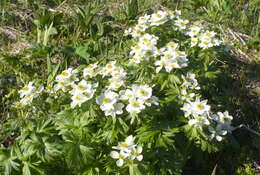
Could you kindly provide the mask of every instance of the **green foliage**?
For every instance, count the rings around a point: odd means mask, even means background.
[[[235,73],[239,63],[227,52],[221,52],[217,49],[210,48],[202,51],[198,48],[188,48],[189,42],[182,42],[181,48],[187,53],[191,67],[169,73],[161,72],[155,75],[153,63],[142,63],[136,68],[127,65],[129,58],[128,52],[135,42],[123,36],[123,31],[136,21],[141,14],[150,13],[157,10],[157,5],[161,3],[171,9],[180,8],[188,19],[195,20],[203,19],[209,23],[207,27],[215,29],[214,25],[219,24],[230,27],[251,37],[246,43],[249,49],[256,50],[259,42],[257,38],[259,31],[259,9],[257,1],[210,0],[188,1],[144,1],[130,0],[126,3],[122,1],[56,1],[52,0],[44,1],[10,1],[2,0],[0,4],[1,15],[0,24],[0,97],[1,101],[0,108],[1,121],[0,126],[0,174],[9,175],[22,174],[26,175],[49,174],[79,174],[83,175],[124,174],[136,175],[147,174],[219,174],[256,174],[252,160],[252,155],[259,153],[259,138],[245,133],[241,131],[229,137],[222,143],[209,139],[209,133],[187,124],[188,120],[179,109],[184,105],[178,98],[181,90],[181,75],[188,71],[194,72],[201,86],[201,95],[209,100],[214,110],[229,110],[234,117],[235,124],[246,123],[256,127],[258,120],[257,110],[248,99],[245,78],[258,77],[258,72],[251,72],[251,67],[242,67],[242,75]],[[51,87],[55,84],[55,77],[66,68],[76,67],[82,70],[86,65],[97,61],[103,64],[115,59],[120,66],[126,66],[129,70],[128,74],[130,82],[154,84],[153,92],[160,100],[159,106],[153,106],[139,115],[121,115],[114,118],[105,116],[96,104],[94,99],[74,109],[69,108],[70,99],[67,93],[60,93],[58,98],[45,92],[31,106],[21,107],[16,103],[20,98],[18,92],[25,83],[34,80],[36,85],[44,84],[46,88]],[[115,160],[110,157],[111,148],[131,134],[136,135],[136,143],[142,145],[144,158],[141,162],[129,161],[119,168],[115,164]],[[164,30],[154,27],[149,31],[161,37],[158,45],[163,46],[170,41],[180,42],[188,39],[180,33],[170,30],[170,26]],[[14,45],[27,42],[30,46]],[[100,85],[106,86],[106,79]],[[93,80],[98,82],[102,80],[98,78]],[[164,32],[166,36],[160,36]]]

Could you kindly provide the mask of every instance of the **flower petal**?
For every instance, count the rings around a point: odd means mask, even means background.
[[[118,159],[119,157],[119,153],[115,151],[111,151],[110,156],[115,159]]]
[[[116,161],[116,165],[120,167],[123,165],[124,161],[123,159],[119,159]]]

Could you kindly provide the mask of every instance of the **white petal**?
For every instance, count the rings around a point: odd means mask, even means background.
[[[218,141],[222,141],[222,137],[218,135],[216,137],[217,142]]]
[[[116,165],[120,167],[122,166],[124,162],[123,159],[119,159],[116,161]]]
[[[135,138],[131,135],[129,136],[125,139],[125,142],[129,145],[131,145],[134,141]]]
[[[198,122],[194,119],[190,119],[192,120],[189,120],[188,124],[191,125],[193,125],[197,123]]]
[[[227,131],[223,130],[219,132],[221,135],[226,135],[227,133]]]
[[[136,150],[136,152],[141,153],[142,151],[142,147],[140,146],[138,146]]]
[[[138,161],[141,161],[143,159],[143,155],[140,155],[136,157]]]
[[[134,160],[136,157],[133,155],[131,155],[130,158],[132,160]]]
[[[111,151],[110,156],[115,159],[119,158],[119,153],[115,151]]]

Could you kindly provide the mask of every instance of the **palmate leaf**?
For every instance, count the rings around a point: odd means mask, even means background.
[[[57,143],[53,142],[56,141],[55,138],[52,143],[51,139],[53,139],[48,136],[44,136],[37,134],[39,135],[31,135],[30,139],[27,139],[22,146],[22,149],[29,155],[36,154],[42,161],[46,161],[48,162],[52,160],[57,156],[61,154],[60,147],[61,149],[61,145],[56,142]]]
[[[10,175],[12,173],[12,169],[19,170],[19,168],[20,164],[17,162],[18,160],[16,156],[13,156],[9,151],[11,150],[6,150],[8,149],[2,147],[0,151],[0,168],[1,166],[0,170],[2,169],[5,175]]]
[[[87,165],[87,164],[91,164],[91,163],[94,159],[93,157],[94,153],[93,148],[89,147],[85,145],[83,145],[77,142],[67,142],[64,147],[64,151],[66,155],[66,161],[68,166],[72,168],[79,169]]]
[[[138,167],[138,164],[130,164],[129,167],[129,175],[142,175],[142,174]]]
[[[214,152],[218,151],[218,147],[217,146],[214,142],[214,141],[209,140],[209,136],[208,138],[201,129],[193,126],[188,125],[184,125],[186,126],[183,126],[183,130],[185,133],[188,139],[193,142],[203,150],[203,151]]]

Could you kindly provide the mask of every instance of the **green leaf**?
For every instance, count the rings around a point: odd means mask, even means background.
[[[216,175],[217,164],[216,164],[211,174],[212,175]]]
[[[28,164],[25,162],[22,170],[23,174],[24,175],[31,175],[30,169]]]
[[[87,60],[88,61],[90,57],[90,54],[88,52],[88,48],[85,46],[79,46],[78,48],[77,46],[75,53],[80,56]]]
[[[129,167],[129,174],[132,175],[142,175],[142,174],[138,167],[138,164],[130,164]]]

